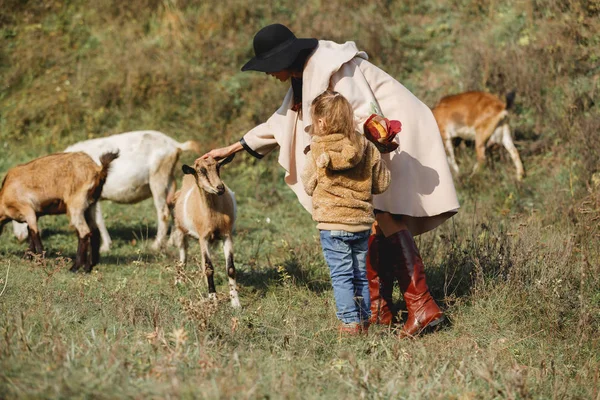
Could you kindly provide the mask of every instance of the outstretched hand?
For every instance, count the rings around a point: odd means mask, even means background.
[[[225,148],[221,148],[213,149],[208,152],[200,157],[200,159],[205,159],[209,157],[211,157],[215,159],[215,160],[219,160],[225,158],[231,154],[229,147],[223,147]]]
[[[200,157],[199,159],[205,159],[211,157],[218,161],[222,160],[244,149],[241,142],[236,142],[226,147],[224,147],[210,150],[210,151]]]

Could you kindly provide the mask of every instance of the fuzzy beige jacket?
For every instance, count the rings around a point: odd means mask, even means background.
[[[372,200],[373,194],[379,194],[385,192],[390,183],[390,173],[381,159],[380,153],[372,143],[362,138],[360,149],[356,149],[343,134],[337,133],[324,136],[314,136],[308,153],[306,165],[301,177],[306,193],[312,197],[312,219],[318,222],[317,228],[327,230],[345,230],[351,232],[358,232],[370,229],[374,219]]]
[[[300,175],[304,168],[306,158],[303,151],[310,143],[309,129],[311,124],[309,108],[313,99],[328,88],[339,92],[347,98],[353,107],[358,131],[363,132],[362,125],[371,114],[378,113],[390,119],[402,122],[402,130],[394,139],[399,145],[398,150],[381,156],[391,173],[391,183],[389,189],[382,194],[374,196],[373,202],[376,209],[402,215],[411,232],[416,235],[434,228],[458,211],[459,204],[438,127],[430,109],[394,78],[368,61],[366,53],[358,50],[353,41],[340,44],[329,41],[319,41],[319,45],[308,59],[303,72],[303,113],[292,111],[293,94],[290,88],[280,108],[264,123],[246,133],[241,142],[247,151],[260,158],[279,147],[279,163],[286,170],[285,181],[295,193],[303,206],[311,213],[311,199],[306,193],[300,181]]]

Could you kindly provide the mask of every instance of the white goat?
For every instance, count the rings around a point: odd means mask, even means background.
[[[215,300],[216,294],[214,282],[214,269],[210,256],[209,243],[216,239],[222,239],[229,283],[229,292],[232,307],[236,308],[240,307],[235,274],[232,233],[235,222],[236,205],[233,193],[222,181],[219,174],[219,170],[221,166],[231,161],[232,156],[218,162],[211,158],[196,160],[194,167],[183,165],[184,176],[181,189],[174,195],[175,209],[175,230],[173,234],[173,241],[180,251],[180,261],[185,265],[187,256],[188,235],[198,239],[200,244],[202,257],[202,267],[208,283],[209,297]]]
[[[98,163],[100,155],[108,151],[119,150],[120,157],[111,164],[111,171],[106,180],[101,196],[101,200],[108,200],[118,203],[133,204],[153,196],[154,203],[158,217],[157,235],[153,246],[155,250],[161,248],[165,243],[170,215],[166,200],[169,192],[175,190],[174,168],[181,152],[190,150],[200,154],[201,150],[199,144],[192,140],[181,143],[158,131],[134,131],[101,138],[93,139],[80,142],[68,147],[65,152],[81,151],[87,153]],[[96,207],[96,221],[100,230],[102,241],[100,251],[104,252],[110,249],[111,239],[105,225],[99,203]],[[18,224],[14,223],[15,233],[20,240],[24,240],[27,236],[27,228],[25,224]]]

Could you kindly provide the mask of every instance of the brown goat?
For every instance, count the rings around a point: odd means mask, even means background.
[[[515,92],[506,94],[506,102],[489,93],[474,91],[443,97],[432,111],[437,122],[447,153],[448,161],[452,169],[458,174],[459,169],[454,156],[452,141],[456,136],[466,140],[474,140],[477,159],[473,172],[485,163],[485,149],[496,143],[501,144],[506,148],[515,166],[517,180],[521,181],[524,174],[523,166],[517,150],[514,145],[508,124],[508,111],[514,102]]]
[[[71,271],[75,272],[83,265],[85,272],[90,272],[99,259],[100,236],[95,221],[95,206],[99,198],[108,173],[110,163],[118,157],[118,152],[107,152],[100,157],[101,166],[95,163],[91,157],[81,151],[74,153],[60,153],[38,158],[28,163],[11,168],[4,179],[0,193],[0,234],[4,225],[11,220],[27,223],[29,238],[29,249],[32,253],[43,254],[43,247],[41,242],[37,220],[41,215],[68,214],[71,223],[77,231],[79,240],[77,254]]]
[[[209,298],[216,299],[216,292],[214,281],[214,270],[209,251],[209,243],[216,239],[222,239],[229,283],[229,289],[231,305],[236,308],[240,306],[235,275],[232,234],[235,221],[235,199],[232,192],[225,186],[220,177],[219,170],[221,166],[231,161],[233,155],[219,162],[210,157],[196,160],[193,168],[187,165],[183,165],[184,176],[181,189],[174,195],[175,209],[175,230],[173,234],[173,241],[180,251],[180,262],[186,264],[187,238],[191,236],[199,240],[202,257],[202,268],[207,279],[209,294]]]

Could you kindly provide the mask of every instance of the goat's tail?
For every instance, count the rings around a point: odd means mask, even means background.
[[[177,147],[181,150],[184,151],[192,151],[199,155],[205,154],[204,153],[201,147],[200,143],[194,140],[189,140],[181,144]]]
[[[117,150],[115,151],[107,152],[102,154],[99,159],[101,164],[102,168],[97,179],[97,184],[92,195],[93,200],[96,201],[99,199],[104,185],[109,172],[111,162],[119,157],[119,151]]]
[[[101,180],[105,180],[107,175],[108,175],[109,168],[112,161],[119,157],[119,150],[108,152],[102,154],[100,157],[100,162],[102,167],[101,174]]]
[[[513,89],[513,90],[506,94],[506,105],[505,109],[508,110],[513,106],[516,95],[516,90]]]

